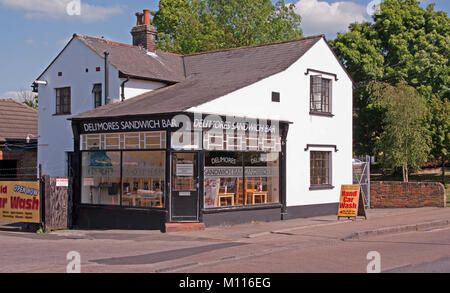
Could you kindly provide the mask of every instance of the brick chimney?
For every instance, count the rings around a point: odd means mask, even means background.
[[[150,24],[150,12],[148,9],[144,9],[142,14],[141,12],[136,13],[137,21],[136,25],[131,31],[133,38],[133,45],[142,47],[148,51],[153,52],[156,50],[155,43],[157,32],[156,28]]]

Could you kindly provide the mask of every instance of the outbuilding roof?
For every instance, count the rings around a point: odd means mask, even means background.
[[[320,35],[300,39],[275,43],[192,54],[179,57],[182,63],[178,63],[185,73],[181,81],[169,86],[120,102],[107,105],[76,115],[71,119],[84,119],[106,117],[153,114],[161,113],[180,112],[208,102],[285,70],[302,56],[315,44],[325,36]],[[129,58],[128,65],[131,69],[135,65]],[[176,66],[174,61],[174,73]],[[128,62],[124,59],[124,63]]]
[[[17,102],[11,99],[0,99],[0,141],[4,142],[8,140],[25,140],[27,136],[31,134],[30,138],[34,140],[37,138],[38,132],[38,112],[34,109],[25,105],[25,104]]]

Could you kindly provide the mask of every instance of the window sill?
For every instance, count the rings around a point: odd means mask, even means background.
[[[309,187],[309,189],[310,191],[315,190],[330,190],[335,188],[334,186],[327,184],[323,184],[325,185],[313,185]]]
[[[68,116],[73,114],[70,113],[56,113],[51,116]]]
[[[332,114],[327,112],[322,112],[310,111],[309,114],[312,115],[318,116],[329,117],[333,117],[336,116]]]

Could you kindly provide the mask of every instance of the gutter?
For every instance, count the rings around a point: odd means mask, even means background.
[[[104,105],[107,105],[109,100],[109,71],[108,60],[109,52],[105,51],[104,53],[105,59],[105,98]]]
[[[124,80],[121,84],[121,101],[124,101],[125,99],[125,84],[130,80],[130,76],[129,75],[125,75],[126,79],[127,80]]]

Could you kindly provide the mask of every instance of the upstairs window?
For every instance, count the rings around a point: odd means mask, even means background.
[[[322,114],[320,113],[331,114],[331,79],[322,78],[320,75],[310,76],[310,113],[312,114],[317,113]]]
[[[101,106],[102,106],[102,84],[94,84],[92,92],[94,97],[94,107],[97,108]]]
[[[56,91],[56,114],[70,114],[71,112],[71,89],[70,87],[67,87],[63,88],[57,88]]]

